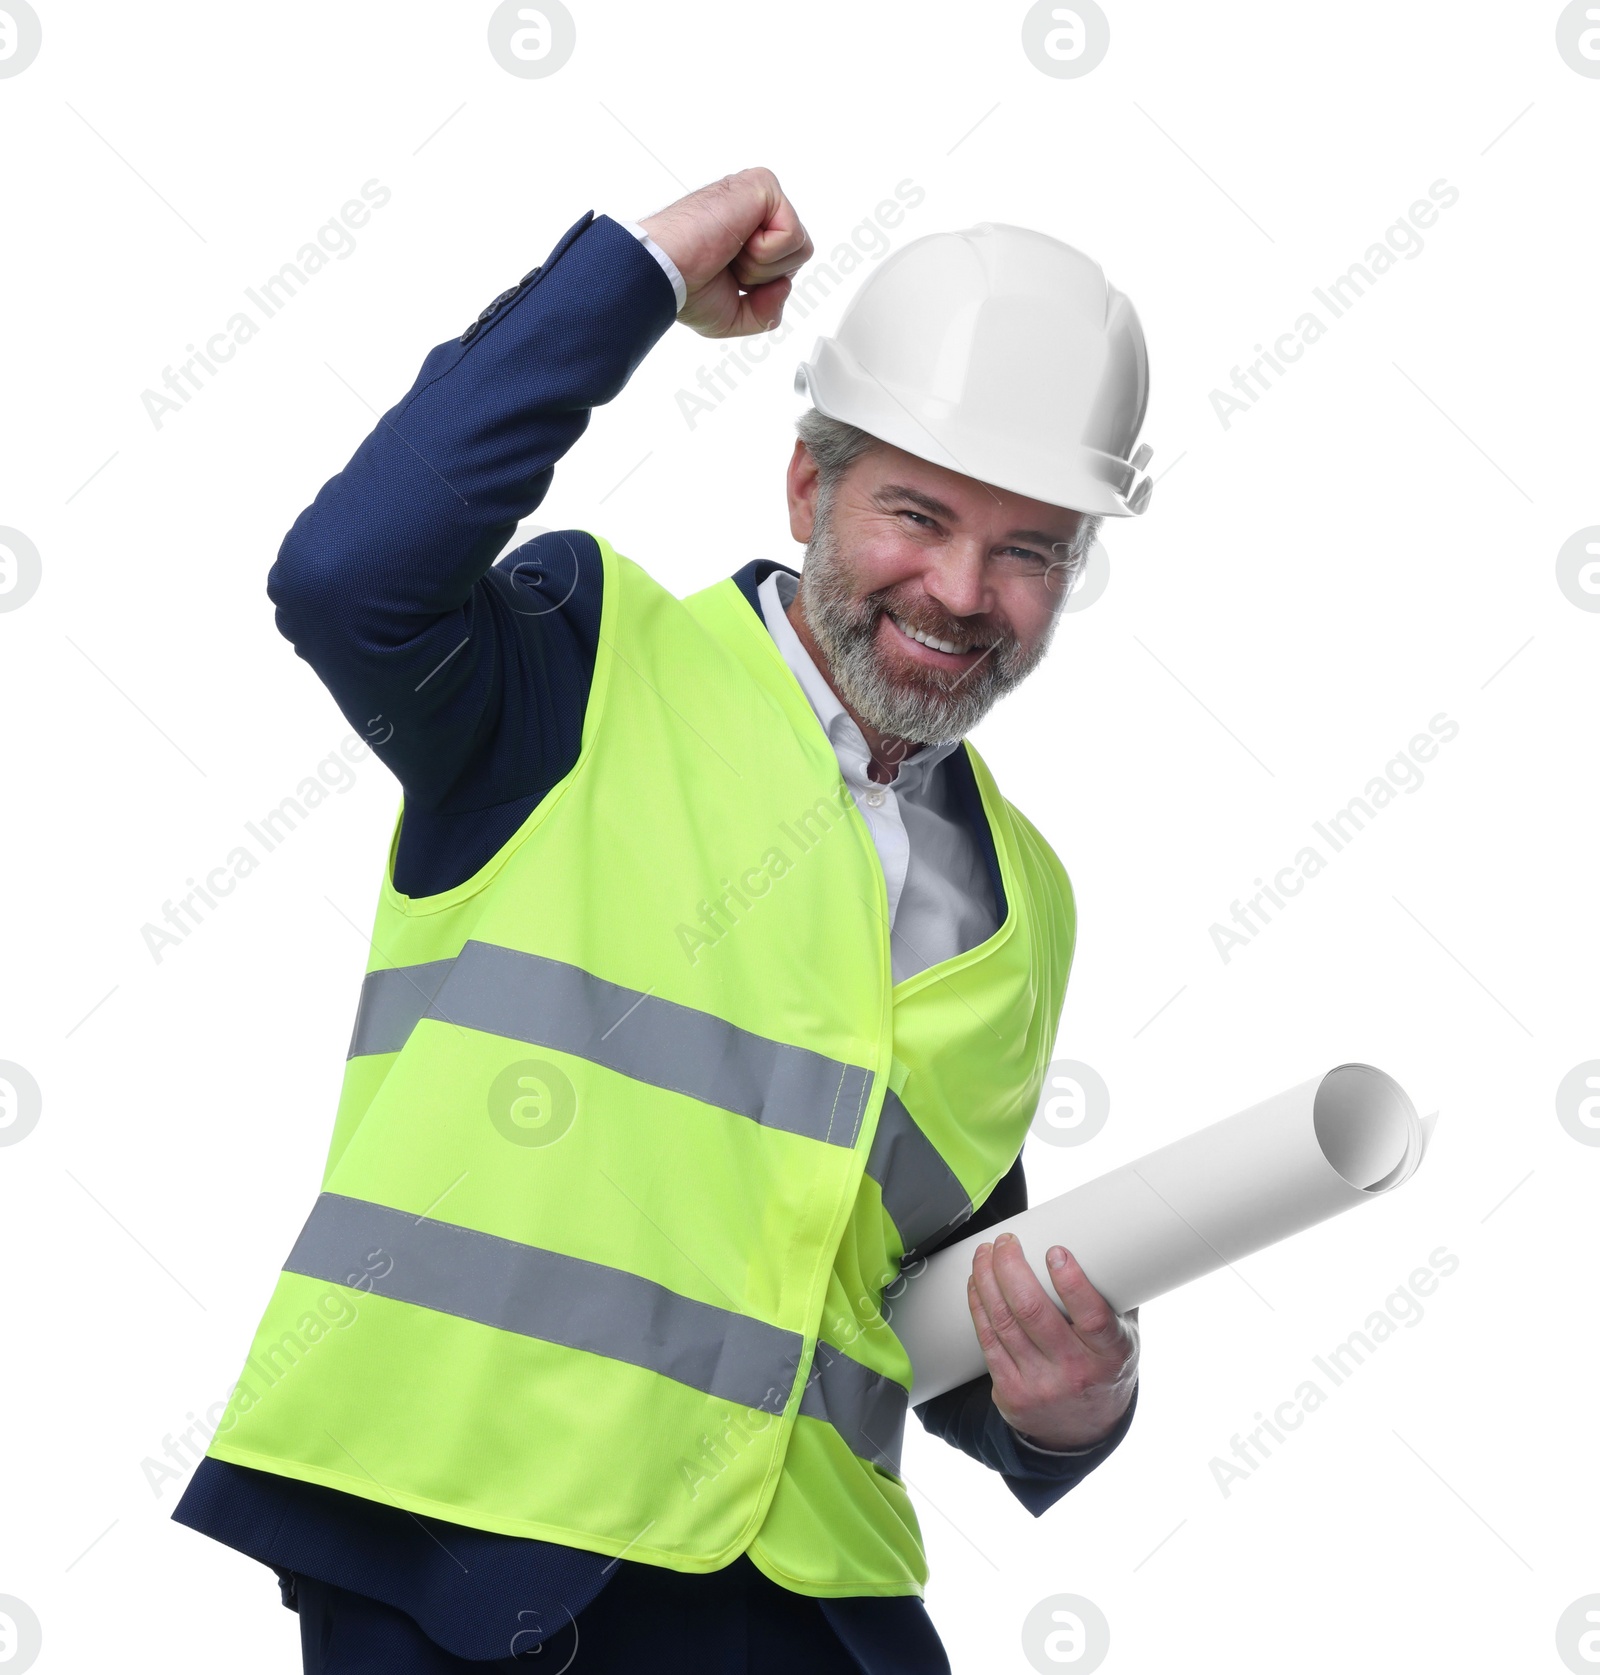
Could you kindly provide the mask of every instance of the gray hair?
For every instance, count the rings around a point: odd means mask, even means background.
[[[818,520],[826,522],[837,484],[851,464],[875,446],[880,445],[879,439],[859,427],[824,415],[814,407],[809,407],[796,420],[797,433],[816,463],[818,475],[818,504],[816,509]]]
[[[851,464],[875,446],[882,445],[879,439],[859,427],[831,418],[810,406],[796,418],[796,431],[816,463],[818,475],[817,520],[826,524],[837,485]],[[1066,565],[1070,591],[1097,536],[1102,519],[1099,515],[1084,515],[1069,549],[1056,560]]]

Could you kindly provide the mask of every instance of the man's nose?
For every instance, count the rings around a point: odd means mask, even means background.
[[[960,539],[948,542],[922,579],[924,591],[954,617],[965,617],[981,614],[988,606],[988,582],[983,544],[975,539]]]

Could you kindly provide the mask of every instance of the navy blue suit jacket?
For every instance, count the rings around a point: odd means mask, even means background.
[[[613,398],[676,316],[671,282],[637,240],[609,217],[587,214],[563,235],[546,261],[494,300],[460,337],[430,351],[414,384],[292,526],[267,582],[281,629],[403,786],[405,810],[396,863],[396,887],[411,896],[443,892],[472,875],[499,849],[576,759],[598,637],[602,580],[598,548],[582,531],[550,532],[500,557],[516,526],[544,500],[556,463],[585,431],[592,408]],[[530,1643],[530,1622],[554,1632],[597,1595],[618,1562],[584,1550],[423,1519],[377,1502],[206,1458],[173,1516],[277,1568],[290,1598],[293,1573],[310,1575],[402,1608],[455,1655],[488,1660]],[[915,1409],[925,1426],[993,1469],[1036,1517],[1107,1457],[1127,1432],[1134,1404],[1101,1446],[1070,1458],[1051,1457],[1026,1445],[997,1413],[987,1375]],[[930,1625],[917,1599],[859,1597],[822,1604],[862,1664],[881,1675],[928,1668]],[[1027,1207],[1021,1158],[956,1238]],[[1002,903],[998,870],[964,750],[949,757]],[[735,577],[754,610],[756,584],[775,566],[757,560]]]

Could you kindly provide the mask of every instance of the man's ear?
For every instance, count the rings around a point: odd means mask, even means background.
[[[795,542],[809,543],[814,530],[816,501],[820,482],[816,462],[803,440],[797,438],[788,468],[786,484],[791,534]]]

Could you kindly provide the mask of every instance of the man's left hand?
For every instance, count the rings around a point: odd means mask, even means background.
[[[1119,1317],[1065,1248],[1053,1245],[1047,1254],[1047,1267],[1066,1314],[1065,1318],[1036,1278],[1014,1234],[1003,1233],[993,1242],[978,1245],[967,1287],[969,1306],[991,1377],[995,1404],[1002,1417],[1027,1439],[1051,1451],[1085,1448],[1105,1439],[1125,1412],[1137,1377],[1139,1350],[1138,1308]]]

